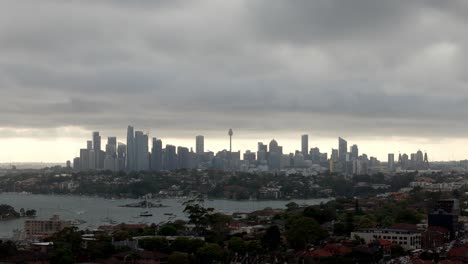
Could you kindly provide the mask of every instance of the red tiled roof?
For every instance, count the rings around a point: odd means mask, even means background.
[[[333,256],[333,254],[327,250],[323,249],[318,249],[313,251],[309,254],[312,256],[317,257],[329,257]]]
[[[398,223],[393,225],[392,224],[391,229],[398,229],[410,231],[415,231],[417,230],[417,226],[412,224],[402,223]]]
[[[467,258],[468,260],[468,245],[465,245],[458,247],[450,250],[447,255],[450,258]]]
[[[378,242],[380,246],[391,246],[392,244],[393,243],[387,240],[382,239],[378,239]]]

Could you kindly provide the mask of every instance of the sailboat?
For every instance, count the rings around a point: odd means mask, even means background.
[[[140,213],[140,217],[150,217],[154,215],[148,210],[148,204],[147,197],[145,197],[145,205],[146,211],[144,211]]]

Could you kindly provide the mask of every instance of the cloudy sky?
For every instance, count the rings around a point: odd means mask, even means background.
[[[468,159],[468,91],[467,44],[468,2],[464,0],[443,1],[437,0],[380,0],[311,0],[295,1],[261,0],[206,1],[152,0],[77,1],[53,0],[0,0],[0,162],[21,161],[62,161],[74,157],[96,129],[104,137],[115,135],[125,142],[126,125],[130,124],[168,143],[194,146],[194,135],[205,134],[207,149],[218,150],[228,147],[227,130],[232,127],[235,133],[234,147],[243,151],[248,148],[255,150],[257,141],[268,141],[275,137],[288,152],[300,148],[300,134],[310,134],[310,147],[317,146],[327,152],[337,147],[337,135],[347,138],[350,144],[359,144],[360,151],[384,160],[389,152],[414,152],[419,149],[428,151],[431,160]]]

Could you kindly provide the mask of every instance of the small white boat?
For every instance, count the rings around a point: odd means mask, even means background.
[[[154,215],[148,211],[145,211],[140,213],[140,217],[149,217]]]

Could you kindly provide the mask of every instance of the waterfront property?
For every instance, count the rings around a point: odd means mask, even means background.
[[[54,215],[48,220],[37,220],[33,219],[25,221],[24,226],[25,231],[28,238],[40,238],[51,235],[62,230],[67,227],[71,226],[71,221],[65,221],[60,219],[58,215]]]

